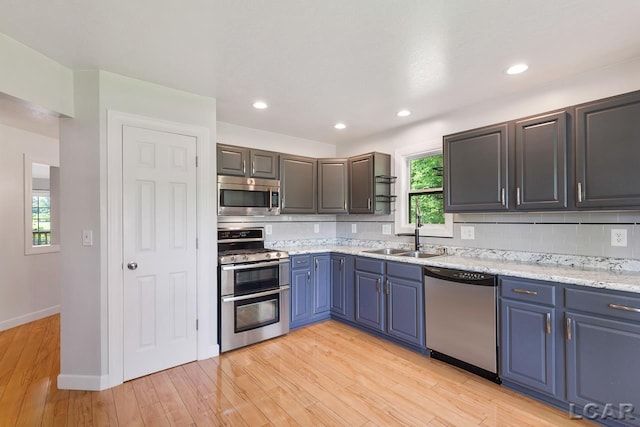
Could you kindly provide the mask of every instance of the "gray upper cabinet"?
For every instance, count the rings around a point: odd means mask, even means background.
[[[640,168],[637,163],[640,158],[640,91],[623,95],[581,105],[576,107],[576,187],[577,195],[576,206],[581,207],[600,208],[623,207],[640,207]]]
[[[443,145],[444,159],[444,174],[445,212],[502,211],[509,209],[509,167],[509,144],[508,125],[506,123],[454,134],[444,137]]]
[[[217,144],[217,174],[247,177],[271,179],[279,179],[279,157],[278,153],[261,150],[255,150],[247,148]]]
[[[311,214],[316,213],[317,187],[317,160],[313,158],[281,154],[280,159],[281,187],[281,213],[286,214]]]
[[[567,156],[568,152],[567,123],[567,113],[563,111],[555,113],[515,122],[515,209],[519,210],[562,209],[567,207]]]
[[[390,176],[390,155],[382,153],[369,153],[359,156],[349,158],[349,189],[348,193],[349,203],[349,213],[358,214],[386,214],[390,213],[390,186],[388,182],[385,183],[375,177]]]
[[[318,213],[330,213],[334,214],[347,213],[348,173],[348,159],[318,159]]]

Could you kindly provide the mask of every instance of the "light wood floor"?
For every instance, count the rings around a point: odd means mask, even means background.
[[[321,425],[372,426],[408,425],[421,426],[504,426],[541,426],[578,425],[578,421],[569,420],[568,414],[519,395],[475,376],[369,335],[335,321],[330,321],[293,331],[289,335],[225,354],[217,358],[191,363],[135,380],[102,392],[89,392],[56,390],[56,378],[59,372],[59,316],[52,316],[41,320],[0,333],[0,426],[80,426],[143,426],[205,426],[222,424],[238,426],[291,425],[313,426]]]

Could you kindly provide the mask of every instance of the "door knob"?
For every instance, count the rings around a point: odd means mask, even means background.
[[[131,270],[136,270],[138,266],[139,265],[135,262],[132,262],[127,264],[127,268]]]

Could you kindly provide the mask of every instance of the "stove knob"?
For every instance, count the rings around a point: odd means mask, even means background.
[[[247,261],[248,260],[248,256],[246,255],[244,255],[243,258],[244,261]]]
[[[235,256],[231,256],[230,259],[231,262],[235,262],[236,258]]]
[[[279,252],[277,252],[276,255],[277,258],[280,258],[281,257],[281,253]]]
[[[270,259],[271,258],[271,254],[269,253],[267,253],[266,256],[267,259]]]

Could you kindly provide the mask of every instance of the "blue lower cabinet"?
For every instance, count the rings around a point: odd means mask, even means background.
[[[329,282],[330,276],[330,257],[327,253],[317,255],[297,255],[291,257],[291,267],[290,280],[291,288],[290,327],[294,328],[328,318],[330,314],[330,303],[331,299]]]
[[[332,317],[338,318],[349,321],[355,321],[354,282],[354,257],[348,255],[332,254],[330,262],[330,289],[331,305],[330,309]]]
[[[356,309],[355,322],[365,327],[379,331],[392,338],[421,348],[425,347],[424,320],[424,292],[422,278],[422,267],[414,264],[390,262],[373,259],[355,258],[355,289]]]
[[[588,315],[566,312],[568,330],[567,337],[567,400],[582,408],[584,417],[600,422],[619,421],[626,425],[640,425],[640,324]]]

